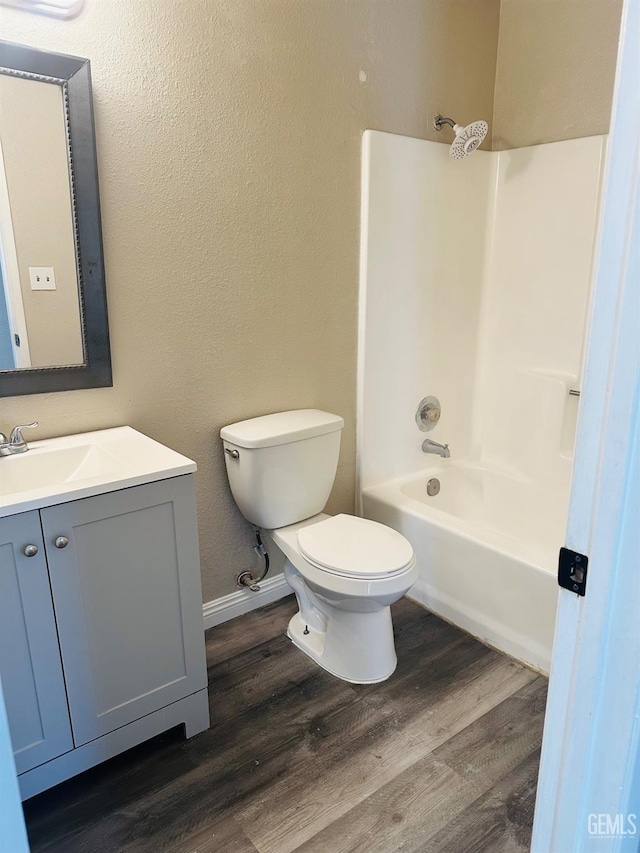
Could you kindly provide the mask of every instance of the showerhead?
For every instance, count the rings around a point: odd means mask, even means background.
[[[488,123],[482,120],[475,121],[464,127],[454,122],[452,119],[438,115],[434,117],[434,126],[439,132],[446,123],[453,128],[456,135],[455,139],[451,145],[449,155],[451,159],[463,159],[476,150],[481,144],[487,135],[488,129]]]

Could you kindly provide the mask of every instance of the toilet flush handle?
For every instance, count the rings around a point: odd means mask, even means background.
[[[225,448],[224,451],[227,454],[233,459],[235,459],[239,458],[239,451],[236,449]]]

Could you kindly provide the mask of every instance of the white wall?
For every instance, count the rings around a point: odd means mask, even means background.
[[[474,421],[478,428],[477,445],[483,459],[494,467],[504,467],[536,481],[560,478],[568,491],[579,398],[568,395],[570,389],[579,389],[605,137],[598,136],[494,153],[497,163],[490,262],[485,276]]]
[[[359,401],[358,445],[361,485],[365,487],[423,467],[421,445],[425,435],[417,429],[414,418],[420,400],[429,394],[439,397],[443,408],[442,420],[428,436],[450,442],[457,456],[470,453],[472,436],[469,413],[473,389],[488,206],[493,167],[492,155],[482,151],[461,163],[449,160],[447,145],[367,130],[363,142],[363,200],[358,397]]]
[[[359,373],[359,470],[361,488],[420,470],[432,457],[422,455],[421,443],[425,436],[413,422],[419,399],[430,393],[440,397],[443,417],[428,437],[451,444],[452,459],[469,458],[557,487],[556,494],[566,506],[578,400],[568,395],[569,387],[578,387],[598,204],[604,137],[591,137],[502,152],[478,152],[464,161],[449,161],[446,147],[426,141],[368,131],[363,141],[363,201]]]

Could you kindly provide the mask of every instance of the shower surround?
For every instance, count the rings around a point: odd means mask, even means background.
[[[558,549],[564,540],[578,399],[584,339],[606,136],[598,136],[498,152],[478,151],[463,161],[450,161],[446,145],[367,130],[363,139],[363,166],[358,405],[358,473],[362,515],[391,525],[409,538],[417,554],[420,578],[408,594],[445,618],[504,651],[548,673],[550,662],[557,593],[555,574]],[[414,416],[419,401],[430,393],[441,399],[442,417],[428,437],[451,446],[450,460],[424,456]],[[442,482],[439,494],[428,496],[425,483],[434,476]]]

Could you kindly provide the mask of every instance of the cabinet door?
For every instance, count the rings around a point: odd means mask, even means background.
[[[0,519],[0,669],[17,771],[22,773],[73,748],[68,710],[43,542],[38,511],[34,511]],[[34,556],[27,557],[23,551],[28,544],[38,549]]]
[[[78,746],[163,707],[206,686],[206,669],[193,476],[187,475],[56,506],[41,511],[74,737]],[[55,547],[58,537],[69,539],[66,547]]]

